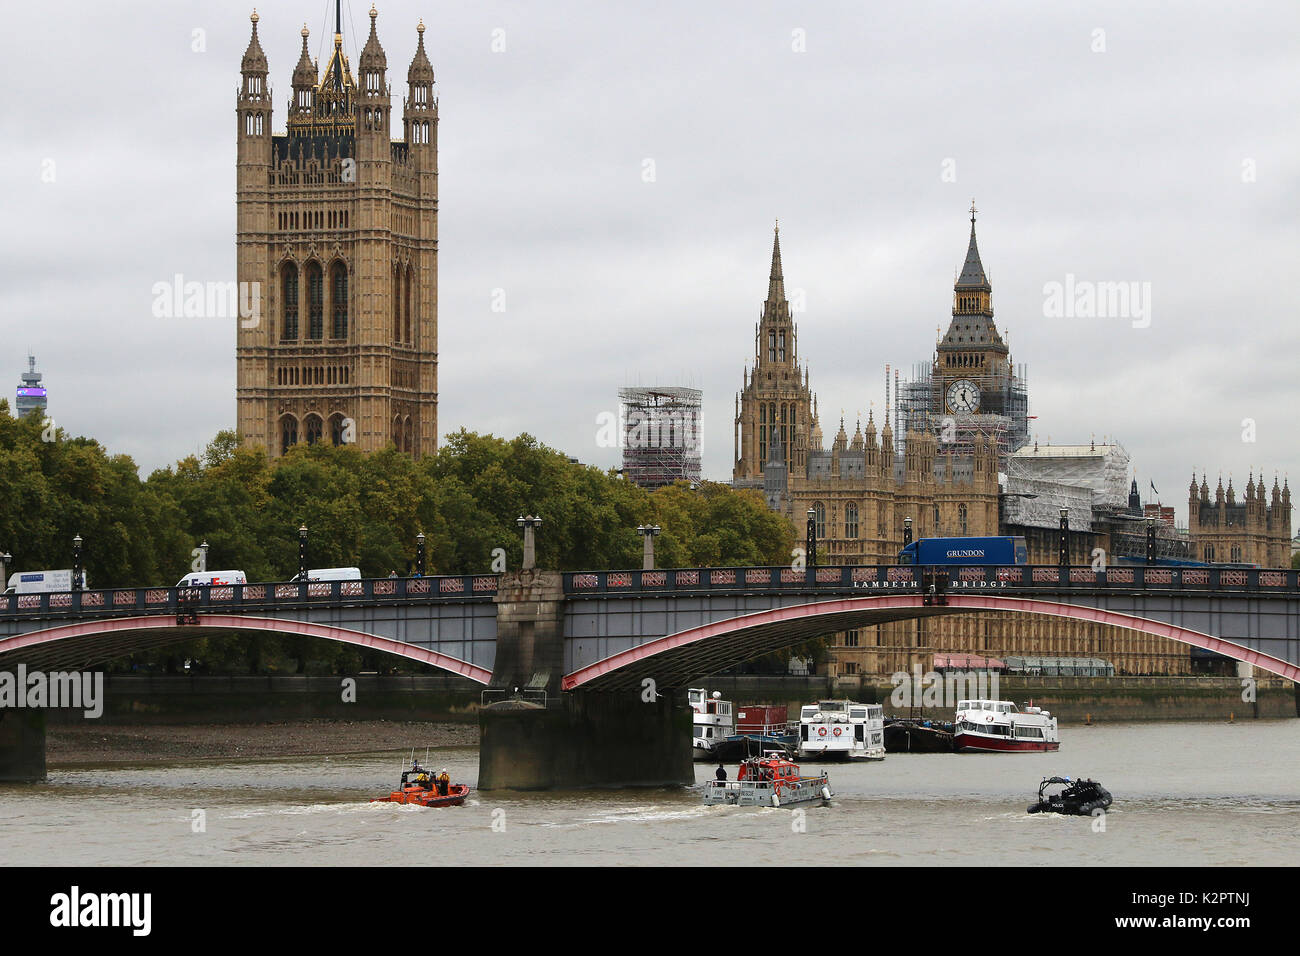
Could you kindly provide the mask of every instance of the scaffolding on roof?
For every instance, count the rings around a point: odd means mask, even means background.
[[[628,387],[619,390],[623,432],[623,473],[625,479],[643,487],[655,488],[678,481],[697,483],[701,480],[701,426],[702,390],[683,387]]]
[[[931,432],[940,438],[940,452],[961,457],[971,456],[977,436],[981,436],[997,448],[1000,462],[1028,441],[1028,401],[1023,364],[1010,376],[977,369],[962,369],[962,378],[973,382],[983,395],[998,395],[1003,412],[952,415],[946,412],[942,384],[934,380],[932,363],[915,363],[911,380],[896,385],[893,428],[897,457],[904,456],[907,432]]]

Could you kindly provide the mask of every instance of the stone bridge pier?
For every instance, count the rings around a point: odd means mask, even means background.
[[[693,784],[694,776],[691,747],[691,715],[681,692],[659,695],[650,690],[609,692],[561,690],[564,664],[564,589],[560,573],[528,569],[503,575],[496,595],[497,641],[493,675],[480,712],[480,756],[478,790],[523,790],[607,788]]]
[[[45,713],[38,709],[5,709],[0,709],[0,783],[23,782],[43,782],[46,778]]]

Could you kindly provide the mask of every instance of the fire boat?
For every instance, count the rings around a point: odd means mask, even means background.
[[[704,803],[743,806],[791,807],[811,803],[828,805],[833,795],[825,772],[818,776],[802,776],[798,765],[779,756],[751,757],[741,762],[736,780],[715,780],[707,782],[704,792]]]

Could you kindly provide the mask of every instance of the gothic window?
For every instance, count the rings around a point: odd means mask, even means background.
[[[959,516],[960,532],[961,536],[968,536],[968,520],[967,505],[961,504],[958,510]]]
[[[769,331],[768,340],[768,361],[776,361],[776,335],[775,331]]]
[[[348,335],[348,279],[347,270],[343,263],[337,261],[332,268],[332,337],[338,339],[345,339]]]
[[[940,514],[939,507],[936,503],[933,508],[933,532],[935,535],[939,535],[940,525]]]
[[[404,317],[405,340],[407,344],[413,343],[412,328],[412,290],[413,270],[409,265],[406,270],[405,279],[405,288]]]
[[[319,263],[312,261],[306,267],[308,294],[309,327],[307,339],[318,340],[323,338],[323,274]]]
[[[321,439],[323,431],[323,423],[320,417],[315,415],[309,415],[305,422],[305,439],[308,445],[313,445],[318,443]]]
[[[857,539],[859,532],[858,509],[856,503],[850,503],[846,506],[845,513],[845,537],[848,539]]]
[[[346,418],[340,413],[336,413],[330,417],[330,424],[331,440],[333,445],[338,446],[345,444],[346,436]]]
[[[394,342],[400,341],[401,331],[401,318],[400,273],[395,264],[393,273],[392,294],[393,324],[393,338]]]
[[[296,444],[298,440],[297,420],[291,415],[282,416],[281,422],[282,454],[287,453],[290,447]]]
[[[296,265],[291,262],[285,264],[282,270],[282,293],[283,313],[281,327],[281,341],[296,341],[298,337],[298,271]]]
[[[784,362],[786,357],[786,342],[785,331],[780,331],[778,338],[778,353],[780,361]]]
[[[760,405],[760,423],[766,424],[767,418],[767,409],[765,404]]]
[[[818,501],[813,503],[815,533],[817,538],[821,540],[825,538],[825,508],[822,502]]]
[[[1242,550],[1240,546],[1232,546],[1230,553],[1230,563],[1241,563],[1242,559]]]
[[[404,417],[404,438],[403,451],[409,453],[414,452],[414,438],[413,423],[410,416]]]

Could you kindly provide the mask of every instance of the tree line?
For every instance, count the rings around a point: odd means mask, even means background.
[[[416,534],[424,532],[427,574],[488,573],[501,552],[508,570],[520,567],[523,540],[515,522],[519,514],[543,517],[536,544],[538,567],[563,571],[640,568],[642,551],[637,525],[659,525],[656,553],[658,567],[767,566],[789,564],[795,537],[790,522],[767,508],[760,493],[705,481],[694,487],[680,483],[649,491],[622,479],[615,471],[580,464],[525,433],[511,440],[462,430],[448,436],[437,453],[415,460],[392,447],[366,455],[349,446],[299,444],[274,461],[260,449],[246,447],[232,430],[218,433],[201,455],[189,456],[142,479],[131,457],[112,453],[93,439],[49,430],[35,414],[17,420],[0,399],[0,470],[7,493],[0,497],[0,551],[13,554],[8,572],[72,567],[73,536],[83,538],[83,562],[91,589],[173,584],[191,570],[196,547],[207,542],[206,568],[243,570],[250,581],[285,581],[298,572],[298,528],[308,528],[310,567],[358,566],[367,578],[407,573],[416,557]],[[266,650],[276,643],[250,637],[224,659],[244,656],[253,671],[268,665]],[[337,651],[333,662],[346,666],[348,653]],[[279,639],[286,648],[297,639]]]

